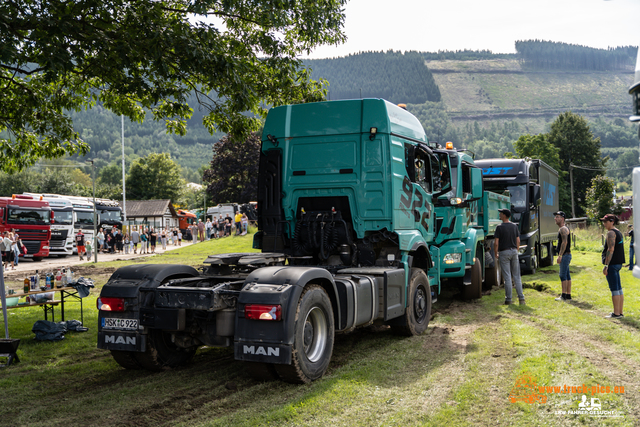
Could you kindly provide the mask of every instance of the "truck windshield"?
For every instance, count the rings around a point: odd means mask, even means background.
[[[50,211],[46,210],[41,210],[31,209],[9,208],[7,218],[8,222],[12,224],[50,224]]]
[[[522,185],[516,185],[508,186],[507,189],[509,190],[510,194],[511,203],[514,207],[518,208],[522,208],[526,207],[526,189],[524,184]]]
[[[93,212],[87,211],[76,211],[76,228],[92,228],[93,226]]]
[[[55,224],[62,225],[72,225],[73,223],[73,211],[69,208],[70,209],[66,210],[53,209],[54,213],[54,216]]]
[[[102,209],[99,211],[100,219],[103,222],[120,222],[121,220],[121,212],[118,208],[118,210],[112,210]]]

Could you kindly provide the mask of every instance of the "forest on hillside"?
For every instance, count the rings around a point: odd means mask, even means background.
[[[355,54],[340,58],[305,60],[304,66],[312,70],[312,78],[316,80],[321,78],[328,81],[328,99],[333,100],[341,99],[382,98],[394,103],[408,103],[439,102],[441,98],[440,91],[422,57],[418,52],[366,52]]]
[[[536,40],[516,41],[515,46],[518,57],[526,67],[548,70],[593,71],[609,71],[631,69],[635,63],[637,52],[637,47],[631,46],[618,47],[606,49],[599,49],[578,45],[548,41]]]
[[[442,59],[469,60],[519,58],[528,67],[536,67],[552,72],[582,70],[586,71],[624,67],[629,68],[635,59],[637,48],[628,46],[609,49],[595,49],[583,46],[534,40],[516,42],[518,54],[495,54],[487,50],[473,51],[469,50],[430,52],[365,52],[341,58],[302,61],[303,65],[312,69],[313,79],[323,78],[329,82],[327,98],[332,100],[365,97],[381,97],[395,103],[412,103],[411,111],[419,117],[425,126],[430,139],[441,141],[450,140],[468,147],[473,144],[480,153],[498,153],[512,150],[511,144],[523,133],[528,133],[528,129],[517,120],[495,122],[486,128],[472,122],[463,126],[453,126],[450,121],[440,91],[425,61]],[[167,134],[164,123],[154,121],[149,114],[143,123],[135,123],[125,120],[125,157],[127,168],[133,161],[150,153],[167,153],[182,167],[182,176],[189,181],[200,182],[198,168],[211,162],[213,145],[223,134],[210,135],[202,124],[204,112],[192,96],[190,103],[194,109],[193,117],[188,121],[187,134],[183,136]],[[76,129],[92,149],[86,158],[95,160],[98,171],[108,165],[120,165],[122,157],[121,138],[121,118],[99,105],[88,111],[70,112]],[[611,124],[604,121],[593,123],[594,133],[601,138],[604,155],[609,155],[614,162],[622,154],[631,159],[632,154],[624,154],[638,146],[635,131],[626,123]]]

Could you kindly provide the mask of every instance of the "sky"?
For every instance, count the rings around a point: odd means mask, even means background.
[[[363,51],[395,51],[482,50],[490,50],[495,53],[515,53],[515,41],[535,39],[568,43],[600,48],[634,45],[640,45],[640,0],[349,0],[345,8],[345,32],[348,38],[347,42],[338,46],[320,46],[307,57],[314,58],[324,58],[339,57]]]

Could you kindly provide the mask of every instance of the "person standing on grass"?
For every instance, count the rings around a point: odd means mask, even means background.
[[[510,305],[512,302],[512,277],[515,283],[520,305],[525,305],[525,301],[520,274],[518,255],[518,249],[520,245],[519,231],[517,225],[509,221],[511,213],[509,209],[499,209],[499,216],[502,223],[497,226],[495,231],[494,248],[494,252],[499,263],[505,284],[505,305]]]
[[[603,225],[607,231],[606,235],[604,248],[602,254],[602,261],[604,265],[603,273],[606,277],[612,296],[613,312],[605,317],[609,318],[619,318],[624,317],[623,312],[623,307],[624,299],[619,272],[625,262],[624,245],[623,234],[615,227],[619,222],[618,216],[611,214],[607,214],[599,220],[602,221]]]
[[[633,270],[635,264],[634,259],[634,233],[633,226],[629,224],[629,228],[627,234],[630,238],[629,257],[629,270]]]
[[[237,212],[236,212],[234,220],[235,230],[236,230],[235,235],[240,235],[242,232],[242,227],[241,223],[242,219],[242,215],[239,211]]]
[[[559,275],[561,281],[562,293],[560,297],[556,298],[556,301],[566,301],[571,300],[571,279],[569,266],[572,261],[570,232],[568,228],[565,224],[566,214],[562,211],[554,212],[554,217],[556,224],[559,228],[558,237],[558,245],[556,250],[558,254],[557,262],[560,267]]]
[[[205,238],[205,225],[200,218],[199,220],[198,218],[197,228],[198,236],[198,240],[201,242],[203,242]]]
[[[147,248],[148,246],[148,234],[145,228],[143,226],[141,234],[140,235],[141,245],[141,249],[140,253],[142,254],[146,254],[148,250]]]

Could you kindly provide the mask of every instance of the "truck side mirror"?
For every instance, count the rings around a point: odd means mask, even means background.
[[[412,145],[408,147],[406,155],[406,168],[408,176],[411,182],[416,182],[415,171],[415,151],[416,147]]]
[[[4,208],[0,208],[0,223],[4,223]]]
[[[471,188],[472,199],[481,199],[483,196],[483,184],[482,169],[478,168],[470,168]]]
[[[54,216],[54,211],[52,211],[54,210],[50,211],[50,222],[51,224],[55,223]]]
[[[531,204],[536,206],[540,206],[541,204],[540,184],[536,184],[531,187]]]

